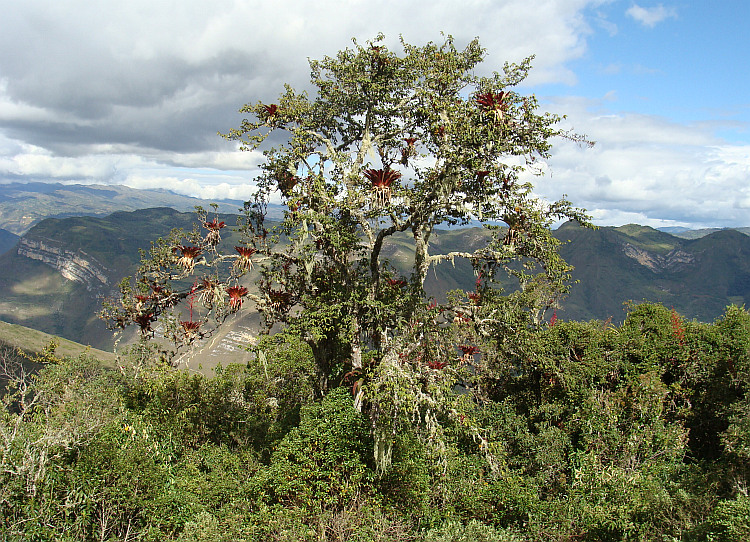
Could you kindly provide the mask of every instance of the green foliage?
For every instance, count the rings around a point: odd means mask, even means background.
[[[422,539],[425,542],[516,542],[524,539],[512,532],[508,532],[485,525],[475,520],[473,520],[464,525],[456,522],[451,522],[441,528],[428,531]]]
[[[721,501],[712,512],[706,523],[706,540],[713,542],[726,542],[742,540],[746,540],[750,535],[750,497],[745,495],[734,500],[728,501]]]
[[[732,306],[713,325],[689,322],[662,306],[632,306],[631,319],[621,326],[559,321],[544,327],[528,326],[514,337],[478,334],[464,322],[445,322],[436,308],[426,309],[413,332],[424,333],[424,347],[408,353],[399,363],[405,373],[392,373],[398,384],[371,393],[394,393],[391,410],[381,401],[374,435],[371,418],[353,408],[350,387],[340,386],[319,399],[314,395],[315,366],[308,344],[287,333],[266,338],[256,346],[256,362],[223,368],[210,378],[172,369],[158,361],[158,352],[142,344],[116,373],[90,358],[56,358],[37,374],[11,380],[2,420],[3,469],[0,473],[0,536],[10,540],[380,540],[384,541],[483,540],[718,540],[741,540],[748,537],[746,431],[748,312]],[[485,364],[482,371],[471,371],[458,351],[438,370],[439,355],[450,345],[469,341],[479,348],[471,364]],[[379,471],[372,450],[380,426],[390,438],[391,468]]]
[[[316,506],[327,508],[342,509],[363,491],[368,471],[367,464],[370,451],[368,425],[362,414],[354,409],[347,389],[339,388],[326,396],[321,403],[311,403],[302,409],[300,425],[284,437],[274,451],[269,472],[268,485],[269,496],[272,502],[309,508]]]

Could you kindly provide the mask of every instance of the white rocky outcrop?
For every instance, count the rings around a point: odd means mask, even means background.
[[[66,279],[84,284],[89,291],[102,288],[108,285],[109,281],[106,268],[92,257],[81,250],[74,252],[64,249],[53,241],[44,241],[37,239],[29,239],[24,237],[20,239],[17,248],[17,253],[21,256],[40,261],[56,269]]]

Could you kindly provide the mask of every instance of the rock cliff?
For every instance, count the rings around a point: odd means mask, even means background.
[[[695,262],[695,256],[687,253],[677,248],[664,255],[653,253],[628,243],[622,247],[625,255],[635,260],[655,273],[660,273],[664,271],[678,271]]]
[[[89,291],[98,290],[109,285],[108,269],[92,257],[81,250],[74,252],[64,249],[55,242],[51,240],[29,239],[24,237],[19,240],[17,247],[17,253],[21,256],[40,261],[54,268],[66,279],[84,284]]]

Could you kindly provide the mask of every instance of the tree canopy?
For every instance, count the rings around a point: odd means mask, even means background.
[[[519,325],[536,325],[564,291],[569,269],[557,253],[558,241],[551,236],[550,225],[561,219],[585,220],[584,213],[565,200],[549,203],[533,195],[530,175],[538,174],[556,136],[586,142],[583,137],[559,129],[559,116],[541,112],[536,98],[515,91],[531,69],[531,58],[488,76],[475,75],[486,54],[476,39],[460,50],[449,36],[442,43],[413,46],[402,41],[400,53],[387,49],[382,34],[370,42],[342,50],[336,56],[310,61],[313,96],[287,87],[275,103],[250,103],[240,110],[249,116],[224,136],[248,150],[261,149],[264,155],[254,200],[246,203],[240,226],[242,245],[225,252],[220,245],[223,223],[202,214],[203,233],[196,230],[186,243],[177,235],[155,247],[142,266],[135,289],[124,283],[122,305],[112,312],[116,326],[134,322],[150,332],[152,322],[182,299],[190,300],[191,319],[172,318],[172,337],[188,343],[251,299],[270,327],[279,322],[311,346],[318,370],[317,388],[320,395],[341,384],[353,385],[356,405],[377,412],[378,392],[384,382],[410,380],[417,372],[446,373],[438,378],[448,390],[459,377],[449,369],[476,374],[487,367],[475,363],[481,337],[492,337],[510,320],[509,311],[525,315]],[[476,291],[457,293],[438,306],[425,298],[423,285],[432,266],[467,259],[476,271]],[[435,254],[429,245],[438,228],[480,223],[493,232],[490,241],[477,249]],[[400,274],[384,255],[384,248],[398,236],[411,239],[410,272]],[[279,197],[286,208],[282,222],[271,226],[266,222],[266,206]],[[242,280],[251,269],[258,274],[257,290],[251,292]],[[196,299],[201,306],[200,321],[193,321],[192,307]],[[510,275],[517,285],[502,289],[498,281]],[[429,404],[434,400],[432,391],[422,398]],[[468,324],[456,332],[450,323]],[[449,335],[438,340],[433,332]],[[461,355],[453,360],[458,345]]]

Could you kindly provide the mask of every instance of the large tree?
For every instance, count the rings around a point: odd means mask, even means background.
[[[540,112],[535,96],[523,96],[513,89],[526,78],[532,59],[506,66],[486,78],[475,73],[486,54],[476,39],[460,50],[449,36],[443,43],[414,46],[401,41],[402,52],[388,50],[381,35],[364,45],[357,43],[333,56],[310,62],[313,96],[287,87],[275,103],[251,103],[240,110],[249,117],[224,137],[239,142],[243,150],[262,149],[265,157],[254,200],[247,203],[241,225],[244,243],[227,254],[219,250],[220,222],[201,217],[207,235],[194,233],[190,245],[173,238],[154,248],[140,273],[139,290],[126,289],[117,323],[138,322],[146,331],[159,314],[183,298],[200,299],[207,308],[200,330],[206,330],[209,316],[224,318],[250,297],[269,325],[280,322],[310,345],[318,368],[320,394],[346,380],[357,381],[359,406],[367,383],[383,376],[381,366],[396,367],[410,359],[414,367],[445,369],[446,350],[430,356],[424,350],[443,343],[443,339],[428,339],[427,324],[444,329],[451,320],[470,323],[473,330],[445,340],[446,348],[456,350],[449,340],[470,340],[493,333],[508,313],[497,308],[499,298],[522,304],[533,326],[564,290],[569,269],[558,255],[550,227],[555,220],[585,218],[565,200],[549,203],[535,197],[528,179],[539,172],[554,137],[583,139],[558,127],[560,116]],[[427,309],[423,286],[431,266],[466,258],[477,272],[477,290]],[[479,250],[435,254],[429,245],[437,227],[482,223],[493,233]],[[411,238],[410,272],[402,275],[383,257],[383,249],[395,236]],[[273,227],[265,223],[266,207],[277,197],[287,206],[283,220]],[[259,274],[257,296],[240,284],[240,277],[253,267]],[[517,278],[517,288],[503,295],[495,285],[501,271]],[[188,337],[199,336],[192,318],[172,328]],[[204,275],[196,282],[184,281],[199,271]],[[378,386],[369,384],[373,402]],[[175,277],[183,281],[183,290],[174,284]]]

